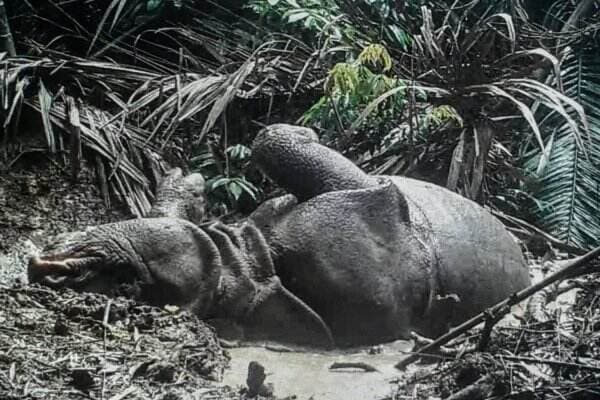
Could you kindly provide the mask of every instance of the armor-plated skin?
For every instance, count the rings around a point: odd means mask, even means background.
[[[404,177],[367,175],[348,159],[308,138],[305,129],[289,125],[280,124],[262,129],[253,142],[253,156],[260,169],[292,194],[267,201],[250,216],[271,247],[276,271],[283,284],[321,315],[329,326],[338,344],[370,343],[407,336],[412,329],[428,336],[436,336],[530,284],[529,271],[518,244],[499,221],[480,205],[440,186]]]
[[[298,344],[314,344],[330,348],[333,342],[330,331],[320,317],[307,305],[281,285],[273,267],[266,242],[258,230],[250,224],[232,228],[217,222],[199,227],[186,220],[175,218],[144,218],[102,225],[60,236],[55,243],[47,247],[42,255],[30,260],[28,274],[31,282],[37,282],[53,287],[69,287],[77,290],[98,292],[113,296],[124,295],[155,305],[175,305],[186,309],[205,319],[214,320],[215,324],[229,328],[234,327],[234,334],[241,330],[243,335],[230,338],[245,340],[274,340]],[[223,336],[229,337],[232,332],[222,331]]]
[[[206,205],[205,190],[205,181],[201,174],[195,172],[184,177],[180,168],[172,168],[163,178],[158,186],[156,199],[147,217],[169,217],[182,218],[190,221],[196,224],[200,224],[204,217]]]
[[[292,194],[264,202],[242,225],[228,226],[219,223],[197,226],[178,218],[160,218],[128,221],[95,228],[112,233],[97,240],[80,234],[75,242],[62,240],[30,262],[30,280],[57,286],[74,286],[78,279],[85,281],[85,286],[105,291],[118,284],[108,277],[117,276],[114,271],[125,266],[147,290],[131,294],[158,304],[177,304],[190,308],[202,317],[234,321],[243,327],[247,338],[328,345],[332,336],[336,344],[344,346],[376,343],[406,337],[413,330],[428,336],[437,335],[528,285],[530,276],[518,245],[500,222],[479,205],[436,185],[401,177],[369,176],[340,154],[317,143],[308,129],[280,124],[263,129],[253,144],[254,161],[265,173]],[[139,261],[122,263],[121,259]]]

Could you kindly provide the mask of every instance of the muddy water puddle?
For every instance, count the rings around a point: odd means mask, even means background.
[[[393,386],[389,381],[399,376],[400,372],[393,367],[404,356],[402,351],[409,351],[412,347],[412,341],[397,341],[392,343],[381,345],[379,354],[369,354],[366,348],[326,352],[275,351],[264,347],[243,347],[227,349],[231,356],[230,368],[225,371],[223,384],[234,387],[245,386],[249,362],[256,361],[264,366],[268,375],[265,382],[274,384],[274,393],[278,398],[296,395],[298,400],[312,399],[317,400],[369,400],[380,399],[391,395]],[[365,363],[377,369],[376,373],[356,369],[329,370],[329,366],[336,362]]]

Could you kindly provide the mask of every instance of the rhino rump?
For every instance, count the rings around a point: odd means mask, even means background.
[[[528,285],[529,281],[528,271],[519,247],[500,222],[479,205],[440,187],[409,179],[393,177],[379,177],[381,185],[364,189],[336,191],[322,194],[302,203],[262,228],[272,248],[276,270],[284,285],[322,316],[331,329],[338,345],[368,344],[408,337],[412,330],[428,336],[436,336]]]

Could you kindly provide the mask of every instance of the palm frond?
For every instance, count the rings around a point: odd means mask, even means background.
[[[71,153],[71,161],[74,175],[79,169],[80,147],[100,158],[101,162],[108,167],[107,183],[123,201],[134,215],[143,216],[150,208],[151,193],[149,183],[144,173],[144,159],[155,168],[161,168],[151,157],[138,157],[146,150],[153,151],[153,146],[146,141],[151,133],[122,120],[112,120],[113,113],[94,106],[88,102],[76,101],[75,97],[87,99],[87,91],[99,86],[117,107],[126,103],[121,98],[122,94],[132,90],[146,79],[155,79],[156,75],[144,70],[103,62],[84,61],[73,59],[53,60],[49,59],[12,58],[0,61],[0,69],[5,72],[1,90],[6,99],[12,98],[11,102],[4,101],[4,125],[18,124],[19,114],[17,105],[22,102],[32,111],[37,111],[42,123],[44,137],[50,152],[60,154]],[[71,143],[70,148],[64,143]]]
[[[487,153],[496,136],[504,129],[499,121],[514,120],[515,109],[530,128],[542,154],[546,147],[541,133],[539,115],[534,113],[540,105],[565,119],[566,125],[583,151],[582,132],[586,132],[588,127],[584,110],[576,101],[561,92],[560,68],[557,57],[531,40],[523,26],[529,26],[523,14],[510,6],[496,6],[472,16],[470,6],[461,11],[450,9],[442,17],[426,6],[421,7],[421,24],[418,35],[414,35],[410,50],[410,68],[406,65],[399,67],[401,87],[392,89],[370,103],[351,127],[356,127],[389,96],[402,91],[411,94],[408,108],[413,116],[428,103],[453,106],[464,122],[464,126],[472,135],[463,136],[463,129],[456,129],[452,147],[446,153],[449,160],[447,186],[473,197],[479,194],[479,185],[483,184]],[[555,81],[548,85],[529,77],[538,65],[550,67],[556,77]],[[411,165],[400,156],[396,164]],[[413,118],[409,115],[409,128],[413,129]],[[407,157],[415,157],[408,152]],[[435,140],[431,134],[429,140]]]
[[[566,95],[579,102],[587,114],[589,124],[588,135],[580,143],[572,134],[572,122],[560,117],[558,111],[554,110],[546,117],[542,127],[543,134],[550,152],[546,161],[538,149],[529,149],[526,153],[527,159],[526,166],[539,181],[536,190],[532,188],[532,193],[539,202],[540,206],[533,210],[540,223],[554,235],[570,244],[582,247],[596,246],[600,237],[600,218],[597,211],[600,204],[600,59],[592,48],[578,51],[570,51],[562,62],[562,79]]]

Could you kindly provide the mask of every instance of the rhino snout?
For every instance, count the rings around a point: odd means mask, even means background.
[[[101,257],[77,255],[44,255],[31,257],[28,264],[28,278],[31,283],[41,283],[53,287],[61,286],[62,285],[67,286],[71,283],[80,283],[89,279],[95,274],[92,266],[100,264],[102,260]]]
[[[40,283],[47,284],[50,286],[55,286],[63,282],[66,278],[66,276],[72,273],[72,269],[63,261],[47,261],[37,256],[36,256],[29,259],[28,270],[28,278],[31,283]]]

